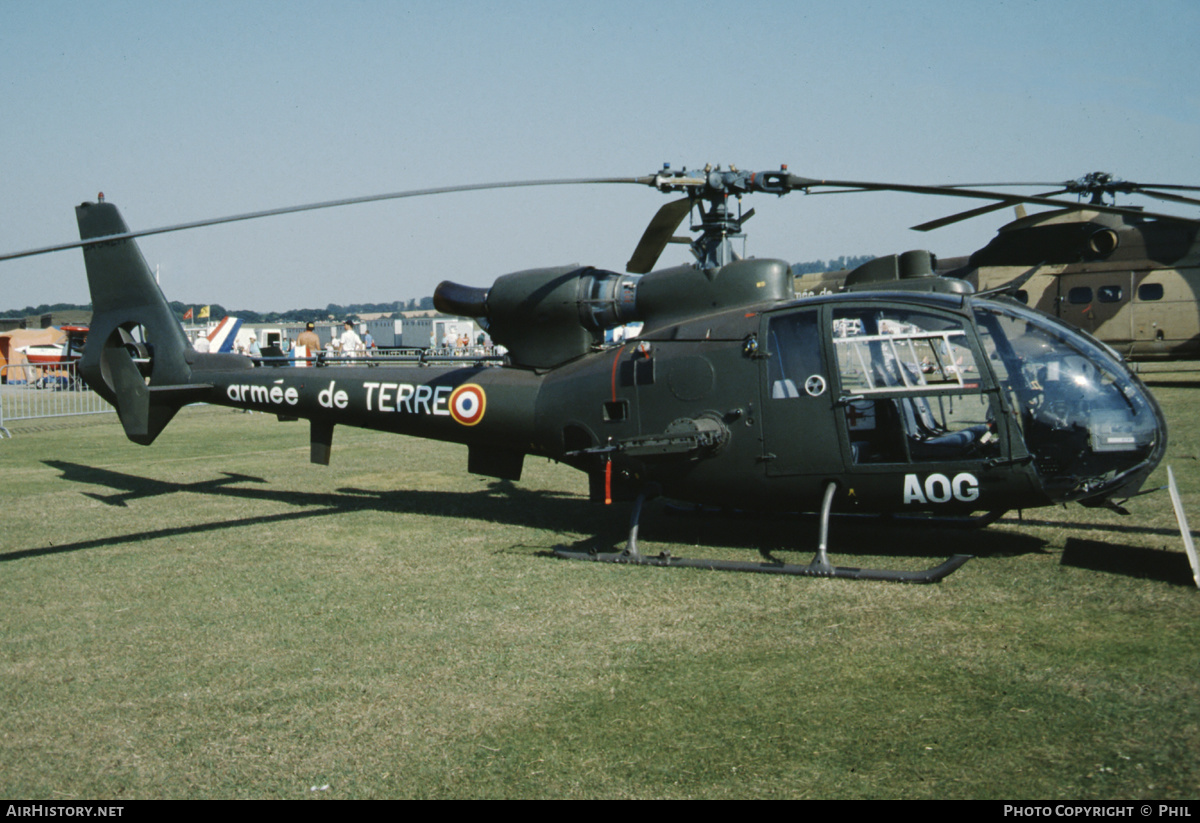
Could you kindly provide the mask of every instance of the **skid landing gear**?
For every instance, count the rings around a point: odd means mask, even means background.
[[[828,559],[828,528],[836,484],[831,482],[826,486],[821,513],[819,547],[811,563],[807,565],[789,564],[777,560],[764,552],[765,562],[732,561],[709,559],[678,558],[665,551],[656,556],[646,556],[640,553],[637,542],[638,527],[645,498],[645,493],[639,494],[634,503],[627,543],[623,551],[607,553],[571,551],[559,547],[554,550],[556,556],[569,559],[640,565],[680,567],[771,574],[919,583],[933,583],[941,580],[965,564],[972,555],[955,554],[938,566],[918,571],[907,571],[833,566]]]

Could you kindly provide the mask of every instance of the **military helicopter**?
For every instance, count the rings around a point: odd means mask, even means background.
[[[1042,196],[1072,194],[1089,200],[1082,208],[1064,208],[1027,216],[1022,205],[1016,203],[1017,219],[1000,228],[996,238],[970,256],[938,259],[936,273],[966,279],[982,292],[1002,287],[1034,267],[1038,270],[1013,292],[1016,299],[1086,330],[1131,361],[1200,360],[1200,225],[1197,221],[1152,214],[1130,207],[1117,213],[1092,209],[1087,206],[1116,206],[1116,194],[1139,195],[1190,205],[1200,205],[1200,200],[1175,192],[1200,190],[1198,186],[1131,183],[1104,172],[1094,172],[1063,183],[988,183],[988,187],[1023,186],[1058,187]],[[799,277],[797,291],[840,290],[850,272],[835,272]],[[915,230],[928,231],[1012,205],[1012,201],[996,203],[915,226]]]
[[[116,407],[127,437],[148,446],[185,403],[204,402],[310,420],[310,461],[328,464],[336,425],[355,426],[466,444],[468,472],[519,481],[527,454],[558,460],[587,474],[592,501],[634,501],[625,550],[596,554],[558,550],[563,557],[601,561],[913,582],[938,581],[970,559],[964,554],[921,572],[839,567],[827,559],[832,512],[958,517],[979,513],[985,523],[1007,510],[1076,501],[1086,506],[1107,506],[1135,494],[1165,454],[1167,425],[1154,398],[1121,360],[1089,335],[1014,301],[975,296],[966,281],[934,277],[932,255],[916,250],[877,261],[874,289],[798,300],[788,262],[737,258],[731,241],[742,236],[741,196],[851,185],[775,171],[753,172],[709,166],[692,172],[666,167],[650,176],[469,185],[322,203],[134,232],[104,198],[77,206],[80,242],[4,255],[2,259],[82,246],[95,315],[81,370],[92,387]],[[507,351],[505,362],[266,369],[247,356],[193,351],[134,240],[138,236],[353,202],[515,186],[626,183],[684,195],[658,210],[623,273],[578,266],[530,269],[500,276],[488,289],[443,282],[434,293],[440,311],[477,318]],[[642,555],[636,540],[643,502],[657,495],[690,503],[756,510],[820,512],[819,543],[812,563],[738,562]],[[652,270],[687,215],[698,215],[690,245],[697,263]],[[1013,195],[951,188],[856,183],[860,187],[1008,201]],[[644,325],[635,339],[606,345],[604,332],[637,321]]]

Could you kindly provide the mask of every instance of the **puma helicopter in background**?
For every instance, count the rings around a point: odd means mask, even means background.
[[[831,512],[994,518],[1007,510],[1076,501],[1086,506],[1110,506],[1135,494],[1166,452],[1166,423],[1156,401],[1120,359],[1086,333],[1013,301],[976,295],[965,280],[934,277],[931,254],[917,250],[873,261],[869,289],[797,299],[790,264],[779,259],[738,259],[732,241],[742,238],[742,196],[849,187],[1074,207],[1069,201],[960,188],[818,180],[781,171],[751,172],[735,168],[671,169],[645,176],[475,184],[327,202],[131,232],[114,205],[101,199],[76,207],[81,241],[6,255],[2,259],[82,246],[95,315],[81,368],[90,386],[115,406],[129,440],[148,446],[184,404],[203,402],[309,420],[312,463],[328,464],[336,425],[354,426],[465,444],[470,473],[517,481],[527,455],[554,459],[586,473],[594,502],[634,501],[625,551],[597,554],[559,550],[560,556],[593,560],[807,575],[930,582],[951,573],[969,558],[961,554],[921,572],[834,567],[826,554]],[[322,368],[262,368],[249,356],[194,352],[134,240],[139,236],[350,203],[506,187],[598,183],[643,185],[680,196],[658,210],[623,273],[584,266],[530,269],[500,276],[488,287],[442,282],[433,299],[441,312],[476,318],[507,352],[502,362],[404,363],[358,359]],[[819,543],[811,564],[723,561],[642,555],[636,533],[644,499],[659,496],[695,504],[777,512],[820,512]],[[653,269],[661,253],[687,216],[694,215],[693,264]],[[605,331],[641,322],[637,338],[606,344]]]
[[[1086,330],[1131,361],[1200,360],[1200,225],[1194,220],[1147,213],[1130,207],[1117,212],[1096,210],[1090,206],[1115,206],[1116,194],[1137,195],[1200,207],[1200,200],[1177,192],[1200,192],[1200,186],[1131,183],[1104,172],[1094,172],[1064,183],[988,183],[979,187],[1054,187],[1042,197],[1071,194],[1088,199],[1088,203],[1027,216],[1017,197],[912,227],[925,232],[1016,204],[1018,219],[1003,226],[988,244],[967,257],[939,258],[936,273],[967,280],[980,291],[997,289],[1036,269],[1013,293],[1018,300]],[[839,290],[850,273],[843,271],[800,276],[796,288],[801,293]]]

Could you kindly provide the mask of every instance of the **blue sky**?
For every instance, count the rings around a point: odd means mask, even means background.
[[[135,228],[341,197],[485,181],[648,174],[661,165],[737,164],[740,168],[778,168],[814,177],[922,183],[1068,179],[1101,169],[1138,182],[1200,184],[1200,56],[1200,4],[1193,0],[1010,2],[520,2],[72,2],[0,0],[0,251],[14,251],[75,239],[74,205],[103,191]],[[141,245],[170,299],[261,310],[425,297],[442,278],[483,287],[510,270],[578,262],[621,271],[647,222],[666,198],[647,187],[591,187],[449,195],[345,208],[143,239]],[[983,245],[1008,218],[1007,211],[924,235],[906,227],[976,203],[894,194],[813,197],[753,198],[747,253],[796,261],[927,248],[948,257]],[[72,251],[0,264],[0,308],[88,299],[81,253]],[[662,263],[684,262],[686,251],[672,246]]]

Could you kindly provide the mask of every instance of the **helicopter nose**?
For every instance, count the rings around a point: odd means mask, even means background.
[[[1148,426],[1140,426],[1132,420],[1126,422],[1127,433],[1102,433],[1099,448],[1106,442],[1115,442],[1123,447],[1134,446],[1124,451],[1126,458],[1123,462],[1127,467],[1094,493],[1081,498],[1079,502],[1084,505],[1102,505],[1115,497],[1130,497],[1136,494],[1164,457],[1167,443],[1167,426],[1161,410],[1153,396],[1135,376],[1129,375],[1141,395],[1139,403],[1146,412]]]
[[[1024,414],[1026,442],[1047,495],[1055,502],[1077,501],[1085,505],[1102,505],[1115,496],[1133,496],[1164,457],[1167,440],[1167,426],[1159,406],[1147,388],[1122,362],[1097,353],[1059,352],[1038,363],[1025,366],[1033,391]]]
[[[1103,505],[1114,496],[1134,494],[1160,462],[1166,450],[1167,426],[1159,406],[1143,383],[1113,351],[1087,334],[1047,315],[1013,304],[977,301],[976,316],[998,378],[1013,403],[1020,432],[1045,497],[1052,503],[1078,501],[1087,505]]]

